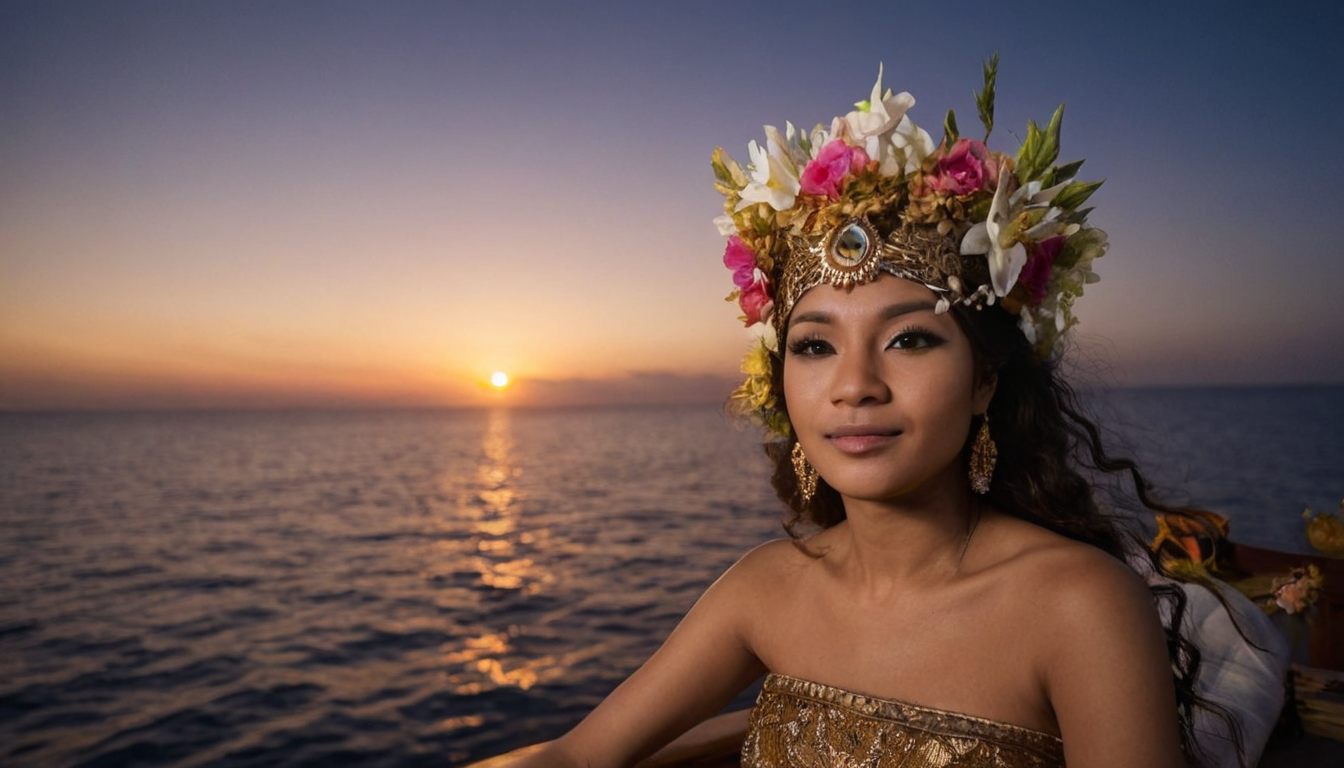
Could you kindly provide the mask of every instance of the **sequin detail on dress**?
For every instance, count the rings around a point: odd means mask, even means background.
[[[1064,765],[1062,741],[1053,735],[996,721],[851,693],[840,689],[779,674],[767,675],[751,719],[742,754],[742,768],[1060,768]]]

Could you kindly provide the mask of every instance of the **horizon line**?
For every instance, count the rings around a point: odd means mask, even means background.
[[[511,402],[446,404],[346,403],[215,405],[111,406],[106,405],[45,407],[28,408],[0,406],[0,416],[25,415],[102,414],[167,414],[210,413],[225,414],[301,412],[314,413],[480,411],[512,410],[529,411],[664,408],[697,408],[716,406],[727,409],[729,399],[655,399],[599,402],[565,402],[545,403]],[[1096,392],[1211,390],[1304,389],[1344,388],[1343,382],[1255,383],[1177,383],[1106,385],[1078,385],[1073,388],[1081,395]]]

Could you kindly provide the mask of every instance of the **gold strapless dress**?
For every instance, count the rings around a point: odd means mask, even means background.
[[[742,768],[1060,768],[1064,765],[1062,741],[1053,735],[996,721],[847,692],[840,689],[779,674],[767,675],[751,718],[742,753]]]

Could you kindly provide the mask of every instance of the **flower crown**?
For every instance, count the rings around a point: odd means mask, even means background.
[[[1102,183],[1075,181],[1082,160],[1057,166],[1062,104],[1044,129],[1032,121],[1015,158],[985,147],[993,125],[997,54],[984,65],[984,89],[975,94],[978,115],[985,128],[984,141],[961,137],[952,110],[944,120],[944,137],[938,145],[905,114],[916,102],[910,94],[883,90],[881,66],[869,100],[857,103],[855,110],[805,134],[787,122],[785,132],[766,125],[766,146],[749,143],[750,163],[745,170],[720,147],[712,155],[717,190],[725,196],[725,213],[714,221],[728,241],[723,258],[737,287],[727,300],[739,302],[747,327],[768,322],[769,328],[742,365],[747,378],[733,395],[735,405],[784,437],[791,433],[786,416],[777,408],[770,381],[771,359],[795,303],[807,290],[822,283],[845,287],[873,281],[883,272],[922,283],[938,297],[937,312],[946,312],[953,304],[980,307],[997,303],[1018,316],[1021,330],[1043,358],[1056,354],[1060,337],[1076,322],[1071,308],[1085,285],[1097,279],[1089,265],[1107,249],[1106,233],[1084,223],[1090,209],[1079,208]]]

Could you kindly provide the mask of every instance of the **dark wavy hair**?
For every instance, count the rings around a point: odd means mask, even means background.
[[[1076,393],[1060,373],[1056,360],[1041,360],[1019,327],[1016,318],[997,305],[977,309],[955,306],[951,311],[973,347],[977,377],[982,381],[992,377],[997,385],[988,413],[999,455],[986,501],[996,509],[1102,550],[1128,565],[1128,557],[1144,552],[1158,571],[1176,580],[1190,580],[1169,572],[1146,545],[1134,522],[1133,510],[1110,511],[1098,499],[1098,480],[1109,477],[1128,482],[1139,505],[1148,510],[1203,521],[1193,510],[1165,505],[1159,500],[1133,460],[1106,452],[1099,429],[1082,407]],[[1200,667],[1200,651],[1182,631],[1187,597],[1180,586],[1170,582],[1149,585],[1156,603],[1168,610],[1164,626],[1175,688],[1183,753],[1192,766],[1205,762],[1194,737],[1194,713],[1199,708],[1221,721],[1245,762],[1240,727],[1228,711],[1196,694],[1195,683]],[[783,527],[797,543],[813,527],[828,528],[846,519],[841,495],[819,478],[813,499],[804,506],[789,454],[797,438],[766,443],[765,448],[774,465],[772,482],[778,496],[790,509]],[[782,355],[772,357],[772,385],[780,409],[788,413],[784,396]],[[970,442],[979,425],[977,420],[968,433],[962,460],[969,462]]]

